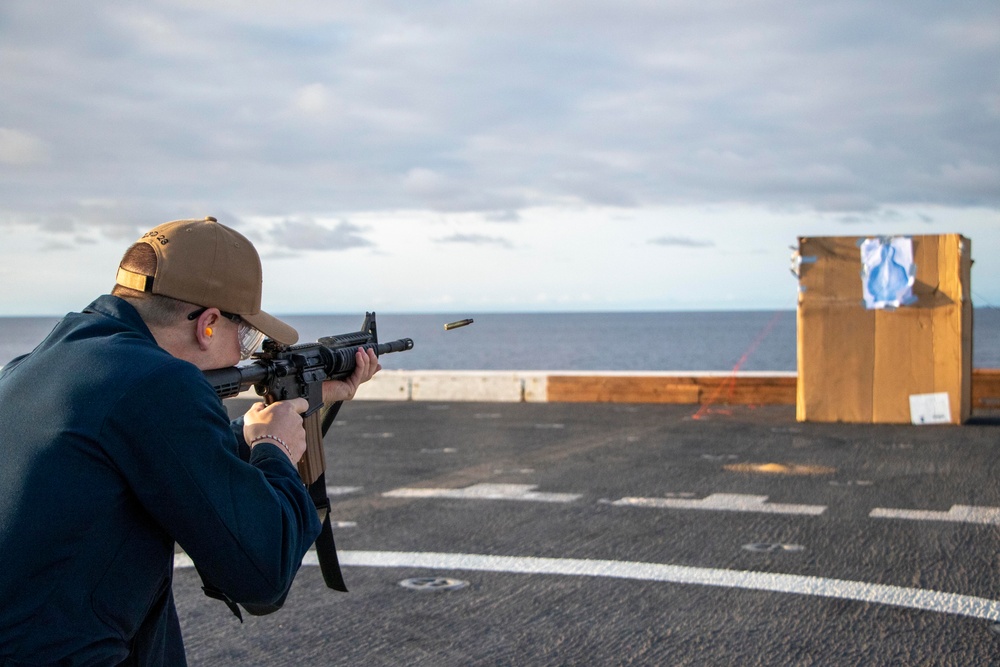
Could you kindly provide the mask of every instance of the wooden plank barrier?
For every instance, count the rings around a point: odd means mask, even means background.
[[[380,400],[424,400],[453,401],[662,403],[704,405],[796,405],[797,375],[793,372],[694,372],[690,373],[642,372],[490,371],[387,371],[382,372],[359,389],[357,398]],[[973,369],[971,381],[972,410],[1000,410],[1000,369]]]
[[[592,376],[551,374],[547,379],[548,401],[557,402],[679,403],[692,404],[794,404],[796,399],[796,378],[794,374],[776,375],[720,374],[674,375],[600,375]]]
[[[547,377],[547,400],[556,402],[676,403],[733,405],[738,404],[796,404],[796,374],[756,374],[628,375],[560,375],[553,373]],[[974,369],[972,375],[972,409],[1000,409],[1000,369]]]
[[[972,369],[971,401],[973,409],[991,409],[1000,410],[1000,369]]]

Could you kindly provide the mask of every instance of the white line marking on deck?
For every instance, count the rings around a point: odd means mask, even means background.
[[[941,521],[996,525],[1000,525],[1000,508],[981,506],[953,505],[947,512],[937,511],[876,508],[871,511],[869,516],[873,518],[882,518],[933,521]]]
[[[339,551],[339,560],[342,565],[359,567],[414,568],[437,570],[461,570],[508,573],[603,577],[668,583],[687,584],[804,595],[849,600],[1000,621],[1000,601],[952,593],[863,582],[774,573],[731,570],[639,562],[418,552]],[[185,554],[175,554],[175,569],[192,567],[192,560]],[[318,565],[315,551],[309,551],[303,560],[303,565]]]
[[[785,514],[819,515],[825,511],[826,506],[771,503],[766,502],[767,496],[719,493],[710,495],[700,500],[672,498],[646,498],[627,497],[610,503],[616,506],[728,511]]]
[[[326,486],[327,496],[333,496],[348,495],[362,490],[362,487],[346,486],[331,486]]]
[[[575,501],[580,498],[583,494],[555,493],[545,493],[533,491],[538,485],[522,484],[502,484],[480,483],[461,489],[431,488],[402,488],[383,493],[384,497],[411,498],[441,498],[509,500],[566,503]]]

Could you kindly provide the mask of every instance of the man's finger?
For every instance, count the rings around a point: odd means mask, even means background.
[[[308,409],[309,405],[308,401],[304,398],[298,397],[293,399],[289,399],[282,402],[290,404],[296,413],[303,414]]]

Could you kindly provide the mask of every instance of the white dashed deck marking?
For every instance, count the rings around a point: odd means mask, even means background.
[[[1000,508],[981,506],[954,505],[947,511],[911,510],[899,509],[875,508],[868,515],[873,518],[881,518],[932,521],[940,521],[995,525],[1000,525]]]
[[[361,491],[363,487],[347,486],[331,486],[327,485],[326,490],[328,496],[336,496],[347,495]]]
[[[435,488],[401,488],[381,494],[386,497],[407,498],[436,498],[507,500],[565,503],[572,502],[580,498],[582,494],[556,493],[546,493],[533,491],[538,485],[522,484],[499,484],[482,483],[459,489]]]
[[[627,497],[610,503],[615,506],[705,510],[748,512],[780,514],[820,515],[825,511],[826,506],[793,504],[767,503],[767,496],[719,493],[710,495],[700,500],[677,498],[645,498]]]

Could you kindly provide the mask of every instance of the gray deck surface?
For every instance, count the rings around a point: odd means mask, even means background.
[[[359,401],[345,405],[325,442],[335,519],[349,523],[335,532],[350,593],[325,589],[318,567],[303,565],[284,610],[240,624],[221,603],[204,597],[194,569],[176,569],[174,590],[191,665],[401,665],[983,665],[1000,663],[1000,442],[1000,419],[987,414],[964,426],[899,426],[796,423],[793,407],[735,407],[692,419],[696,407],[681,405],[384,402]],[[401,587],[405,579],[430,590]],[[232,402],[237,414],[247,403]]]

